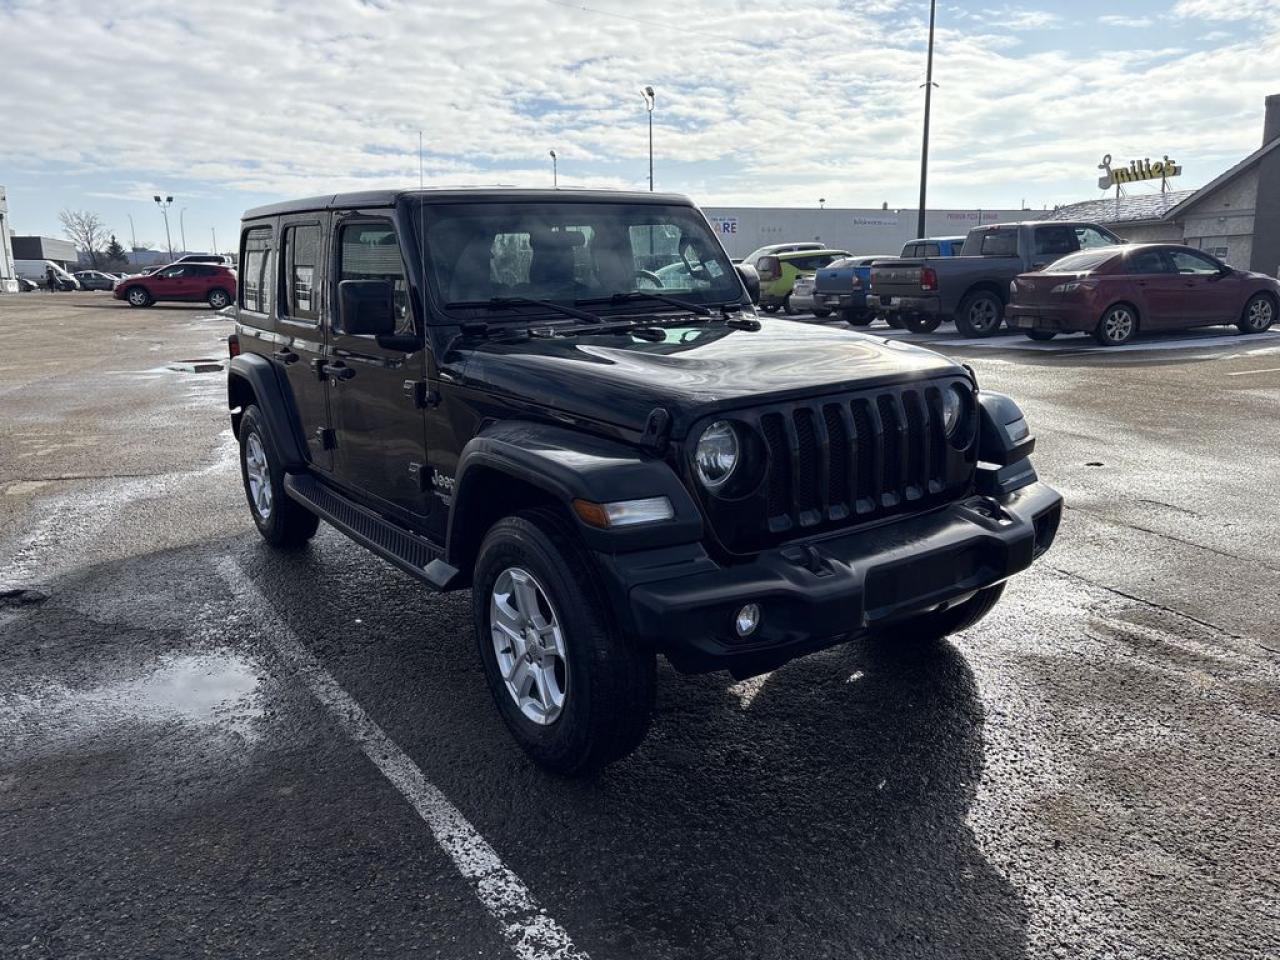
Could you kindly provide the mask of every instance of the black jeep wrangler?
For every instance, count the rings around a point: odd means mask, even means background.
[[[1017,406],[1005,396],[980,392],[970,371],[934,353],[845,330],[756,317],[757,279],[748,268],[735,269],[698,209],[684,197],[656,194],[502,189],[357,193],[285,203],[249,210],[241,232],[237,329],[230,342],[229,401],[252,518],[266,540],[282,549],[304,545],[323,520],[437,591],[470,588],[479,653],[496,703],[516,739],[538,763],[562,773],[589,770],[629,753],[646,735],[654,696],[657,652],[683,671],[725,670],[745,678],[837,642],[883,634],[936,637],[973,625],[996,604],[1006,580],[1051,546],[1062,501],[1031,469],[1033,439]]]

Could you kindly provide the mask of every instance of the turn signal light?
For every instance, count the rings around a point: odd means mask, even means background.
[[[574,511],[581,520],[591,526],[603,529],[609,529],[670,520],[674,518],[674,511],[670,500],[664,496],[633,500],[619,501],[601,504],[576,498],[572,504]]]

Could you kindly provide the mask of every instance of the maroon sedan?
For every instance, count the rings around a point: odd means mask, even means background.
[[[1034,340],[1048,340],[1064,332],[1090,332],[1104,347],[1129,343],[1139,332],[1224,324],[1236,324],[1243,333],[1261,333],[1270,327],[1280,306],[1280,282],[1265,275],[1237,270],[1198,250],[1184,246],[1161,244],[1137,244],[1084,250],[1062,258],[1038,272],[1020,275],[1012,282],[1006,316],[1009,328],[1022,330]]]
[[[235,271],[225,266],[205,263],[184,262],[172,264],[148,274],[127,277],[119,281],[113,289],[113,297],[127,301],[133,307],[146,307],[157,301],[205,301],[214,309],[223,309],[236,299],[237,279]]]

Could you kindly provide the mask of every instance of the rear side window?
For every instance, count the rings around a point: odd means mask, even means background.
[[[393,226],[386,221],[350,224],[342,227],[339,236],[339,280],[385,280],[391,282],[396,313],[396,334],[411,335],[415,333],[402,257]]]
[[[1174,272],[1173,268],[1164,251],[1156,250],[1145,250],[1135,252],[1128,258],[1127,271],[1131,274],[1151,274],[1170,273]]]
[[[272,232],[270,227],[254,227],[243,234],[241,259],[242,275],[239,287],[240,305],[243,309],[265,314],[269,312],[272,295],[271,272],[269,268]]]
[[[1017,245],[1017,231],[1013,228],[1007,229],[996,229],[987,231],[981,236],[978,255],[992,257],[1016,256],[1018,252]]]
[[[316,273],[319,260],[320,228],[318,224],[288,226],[282,234],[281,255],[284,271],[284,283],[281,290],[282,312],[292,319],[314,322],[318,319],[318,305],[316,301]]]

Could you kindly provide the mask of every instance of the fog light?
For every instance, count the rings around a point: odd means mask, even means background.
[[[755,603],[748,603],[739,610],[735,618],[735,630],[739,637],[745,638],[754,633],[760,623],[761,613],[759,605]]]

